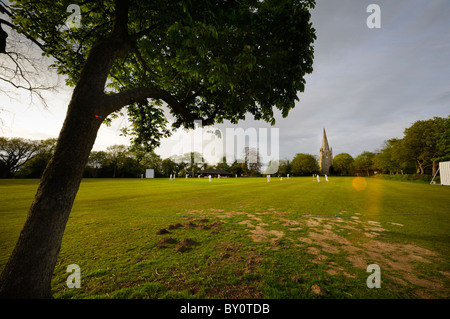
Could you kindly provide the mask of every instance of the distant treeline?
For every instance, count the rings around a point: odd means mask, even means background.
[[[412,174],[413,177],[403,178],[425,180],[430,178],[417,176],[435,175],[439,161],[450,161],[450,116],[446,118],[436,117],[423,121],[418,121],[404,130],[404,137],[400,139],[395,138],[385,141],[382,149],[372,152],[364,151],[354,159],[349,153],[338,153],[333,159],[333,165],[330,169],[330,175],[363,175],[382,174],[397,175]],[[171,174],[196,176],[198,172],[203,169],[215,168],[229,171],[232,175],[245,176],[260,176],[263,165],[256,149],[245,148],[243,154],[244,160],[236,161],[230,165],[226,161],[213,165],[207,164],[200,153],[189,153],[182,155],[176,155],[169,158],[163,159],[153,151],[148,151],[134,147],[130,149],[123,145],[111,145],[104,151],[95,151],[91,152],[84,174],[86,178],[130,178],[139,177],[145,173],[145,169],[150,168],[154,169],[155,177],[167,177]],[[56,139],[38,140],[32,140],[20,138],[8,138],[0,137],[0,177],[5,178],[17,177],[22,178],[39,178],[50,160],[56,144]],[[289,174],[293,176],[311,175],[319,173],[318,157],[310,154],[299,153],[291,160],[285,159],[279,161],[278,171],[275,175],[285,176]],[[248,158],[256,159],[249,163]]]
[[[259,154],[256,163],[250,163],[246,160],[236,161],[231,165],[220,163],[213,165],[208,164],[199,153],[189,153],[182,155],[176,155],[163,159],[155,152],[137,148],[128,148],[124,145],[111,145],[104,151],[92,151],[85,167],[84,178],[133,178],[142,176],[147,168],[154,169],[155,177],[167,177],[172,174],[180,176],[188,175],[193,176],[203,169],[216,168],[228,171],[234,175],[245,176],[260,176],[261,164]],[[0,178],[40,178],[51,158],[56,145],[56,139],[38,140],[33,140],[21,138],[8,138],[0,137]],[[244,152],[245,159],[253,155],[254,150],[245,147]]]
[[[417,121],[404,130],[404,135],[402,139],[394,138],[390,139],[384,142],[382,149],[371,152],[364,152],[352,161],[347,155],[340,154],[335,157],[333,163],[334,171],[338,173],[343,173],[348,169],[352,169],[359,173],[371,174],[373,172],[392,175],[402,175],[406,174],[423,175],[435,175],[439,162],[450,160],[450,116],[446,118],[437,117],[427,120]]]

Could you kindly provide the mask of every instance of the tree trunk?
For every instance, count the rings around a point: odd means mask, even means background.
[[[435,176],[437,168],[436,161],[433,161],[432,164],[432,176]]]
[[[66,119],[62,128],[54,154],[43,174],[40,184],[15,248],[0,278],[0,298],[51,298],[51,280],[60,248],[65,227],[77,192],[83,175],[83,171],[96,138],[98,130],[101,124],[101,120],[95,117],[93,112],[95,101],[86,105],[86,98],[77,99],[73,97],[68,109]]]
[[[17,243],[9,260],[0,277],[0,298],[51,298],[51,280],[61,245],[64,230],[88,160],[89,155],[94,144],[102,119],[94,115],[101,115],[105,117],[133,100],[129,99],[119,101],[104,94],[104,89],[108,74],[113,63],[117,58],[124,57],[130,48],[130,43],[126,39],[128,2],[119,0],[116,9],[116,13],[113,31],[111,37],[101,41],[93,46],[80,74],[79,80],[73,92],[64,124],[62,128],[54,154],[43,174],[40,184]]]
[[[420,174],[423,175],[424,173],[423,163],[420,163],[419,161],[419,166]]]

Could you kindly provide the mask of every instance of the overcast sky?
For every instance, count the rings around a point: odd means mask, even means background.
[[[299,101],[287,118],[277,117],[275,128],[279,128],[279,159],[292,159],[297,152],[318,155],[321,145],[323,128],[325,128],[334,155],[344,152],[356,156],[365,151],[373,151],[380,148],[385,140],[395,137],[402,138],[404,129],[414,122],[438,116],[445,117],[450,114],[450,2],[446,0],[317,0],[316,8],[312,11],[312,21],[316,31],[314,70],[312,74],[307,76],[305,92],[299,94]],[[40,105],[29,104],[29,98],[11,99],[4,95],[0,97],[1,108],[5,109],[0,115],[2,122],[0,136],[39,139],[57,137],[62,125],[72,88],[61,88],[58,92],[47,95],[49,108],[45,109]],[[104,150],[107,146],[115,144],[128,144],[127,138],[120,137],[120,127],[127,124],[125,119],[119,119],[110,127],[101,127],[93,150]],[[368,29],[366,21],[370,14],[366,12],[367,6],[373,3],[378,4],[381,10],[381,28]],[[266,123],[249,119],[237,125],[224,124],[216,127],[225,132],[225,128],[271,128]],[[156,152],[164,158],[170,156],[177,138],[162,141],[162,146]]]

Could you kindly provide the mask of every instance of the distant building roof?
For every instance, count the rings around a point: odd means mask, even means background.
[[[232,174],[224,170],[218,169],[204,169],[206,170],[199,171],[198,174],[209,174],[218,175],[216,174],[225,175],[230,175]]]

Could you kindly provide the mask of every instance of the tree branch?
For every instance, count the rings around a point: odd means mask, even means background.
[[[213,112],[208,118],[203,120],[202,122],[202,126],[207,126],[211,125],[215,123],[215,116],[216,116],[218,112],[218,108],[215,108]]]
[[[38,97],[45,107],[48,107],[44,97],[41,92],[42,91],[54,89],[54,86],[44,85],[42,79],[38,77],[42,76],[42,70],[38,69],[33,61],[29,60],[26,56],[16,52],[7,52],[5,53],[9,58],[9,60],[2,60],[6,63],[0,63],[0,69],[4,70],[0,76],[0,82],[4,82],[12,86],[17,89],[27,90],[30,94],[31,99],[35,95]],[[33,71],[30,67],[34,69]]]
[[[188,95],[189,93],[189,91],[185,98],[181,103],[182,105],[186,105],[191,101],[196,98],[199,94],[204,88],[204,86],[200,86],[200,87],[197,91],[190,95]]]
[[[106,95],[106,113],[109,114],[116,111],[120,110],[123,106],[129,105],[141,100],[150,98],[153,99],[158,99],[162,100],[167,103],[172,110],[182,116],[185,120],[189,121],[193,121],[197,119],[194,114],[190,113],[181,103],[168,92],[162,89],[157,88],[143,87],[138,87],[140,88],[135,88],[111,95]]]
[[[185,104],[180,102],[168,92],[160,88],[141,87],[135,88],[111,95],[106,95],[106,103],[105,116],[119,110],[123,107],[137,102],[144,99],[159,99],[165,102],[174,112],[183,117],[186,122],[193,122],[197,120],[201,120],[204,126],[213,125],[219,109],[215,108],[213,113],[209,115],[209,117],[205,119],[191,112],[187,109]]]
[[[117,37],[121,39],[125,39],[129,40],[128,31],[128,12],[130,4],[128,0],[115,0],[115,12],[113,20],[113,29],[112,34]]]
[[[40,49],[44,51],[44,45],[42,44],[36,39],[27,34],[23,33],[22,33],[25,37],[37,45]],[[0,19],[0,24],[3,24],[8,26],[17,31],[17,26],[3,19]]]
[[[3,3],[3,0],[0,4],[0,13],[2,13],[6,14],[11,17],[13,17],[12,12],[11,14],[9,6]]]
[[[147,35],[153,30],[162,24],[160,23],[156,23],[147,28],[140,31],[130,36],[132,41],[134,41],[140,38],[145,35]]]
[[[142,72],[142,74],[139,85],[142,86],[145,78],[146,72],[147,74],[148,67],[145,61],[139,51],[135,45],[132,46],[132,51],[135,55],[141,64],[143,69]]]

